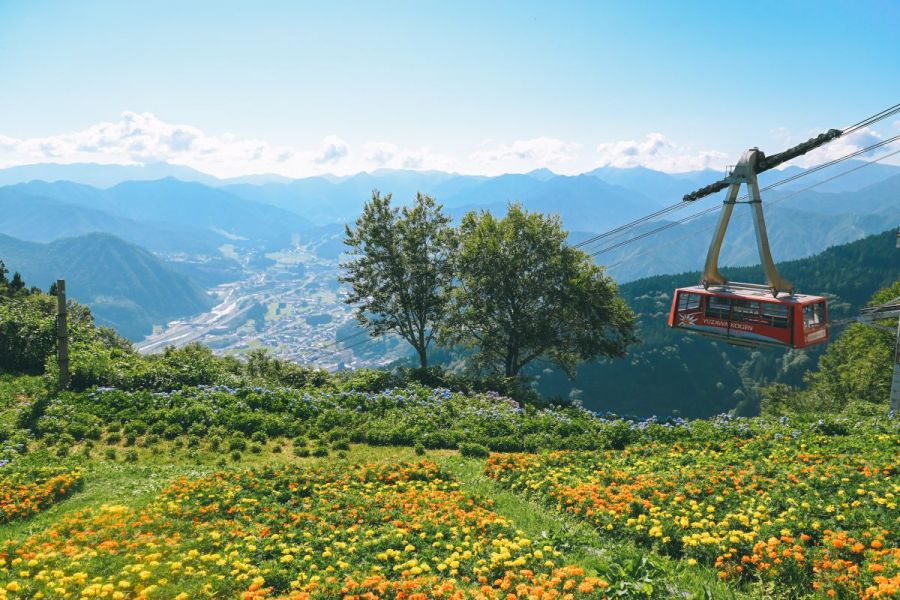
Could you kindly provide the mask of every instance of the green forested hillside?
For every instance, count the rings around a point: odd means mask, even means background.
[[[582,398],[585,405],[592,409],[642,415],[679,413],[689,416],[711,415],[739,406],[742,412],[756,412],[759,403],[758,388],[768,382],[801,383],[803,375],[814,366],[823,347],[802,351],[740,348],[673,331],[666,326],[672,291],[678,287],[696,284],[701,274],[696,272],[647,278],[622,285],[620,291],[638,315],[640,344],[632,347],[627,359],[582,365],[574,384],[567,381],[562,374],[554,371],[535,372],[541,392],[550,395],[573,396]],[[831,320],[849,316],[865,304],[876,291],[900,279],[900,251],[895,246],[895,232],[891,230],[856,242],[831,248],[813,257],[782,263],[779,270],[802,292],[829,296]],[[734,281],[763,282],[763,275],[759,267],[722,269]],[[832,329],[833,338],[840,329]]]
[[[150,332],[154,324],[162,324],[174,318],[201,312],[211,306],[211,300],[195,282],[173,270],[146,250],[109,235],[95,233],[79,237],[62,239],[46,244],[27,242],[0,234],[0,256],[9,270],[20,272],[29,283],[45,289],[58,278],[66,278],[69,296],[90,307],[98,324],[114,327],[120,334],[132,339],[137,339]]]

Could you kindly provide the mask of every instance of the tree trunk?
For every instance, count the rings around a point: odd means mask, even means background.
[[[515,363],[514,354],[511,352],[509,352],[506,357],[505,362],[505,375],[507,378],[512,377],[516,375]]]
[[[427,349],[424,346],[417,348],[418,356],[419,354],[420,368],[423,370],[427,369],[428,365],[427,354]]]

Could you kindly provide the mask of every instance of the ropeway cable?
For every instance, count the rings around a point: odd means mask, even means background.
[[[770,206],[797,196],[824,184],[891,157],[900,154],[900,150],[896,150],[878,158],[866,162],[853,168],[813,184],[807,187],[782,197],[766,202],[765,205]],[[665,247],[695,236],[699,233],[715,228],[716,224],[713,224],[660,244],[655,248]],[[611,270],[619,266],[628,262],[637,256],[641,256],[649,252],[648,248],[633,255],[606,266],[606,270]]]
[[[688,203],[682,201],[663,208],[643,217],[622,225],[600,234],[595,235],[571,246],[575,248],[581,248],[607,238],[621,232],[635,227],[646,222],[682,208]],[[841,132],[842,137],[857,131],[896,114],[900,114],[900,104],[896,104],[843,129]],[[825,165],[820,168],[825,168],[831,165]]]
[[[760,192],[769,191],[774,188],[796,180],[855,157],[900,140],[900,135],[898,135],[865,148],[853,152],[795,175],[773,183],[760,189]],[[720,206],[712,206],[682,219],[670,222],[637,236],[618,242],[595,251],[589,254],[595,257],[621,247],[635,242],[675,226],[718,210]],[[749,195],[745,194],[736,200],[743,201],[747,199]],[[894,154],[890,154],[877,159],[881,160]],[[824,183],[834,178],[830,178],[816,184]],[[856,168],[858,169],[872,162],[868,162]],[[856,169],[851,169],[845,173],[851,172]]]

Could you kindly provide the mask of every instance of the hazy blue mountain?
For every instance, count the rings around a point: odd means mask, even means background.
[[[545,168],[538,168],[525,174],[531,177],[540,181],[546,181],[558,175],[549,169]]]
[[[442,199],[451,215],[458,217],[470,210],[486,209],[499,214],[505,213],[507,202],[520,202],[529,210],[559,214],[565,228],[602,231],[657,210],[660,206],[641,194],[610,184],[591,176],[558,176],[543,182],[534,180],[526,175],[507,175],[489,179],[481,184],[457,195]]]
[[[453,174],[430,171],[404,171],[380,170],[372,173],[360,173],[352,176],[340,178],[312,177],[296,180],[289,183],[272,183],[258,186],[245,184],[226,186],[222,189],[250,200],[268,204],[289,210],[319,224],[353,221],[361,211],[363,205],[371,196],[372,191],[377,189],[386,194],[390,192],[398,203],[410,203],[418,192],[428,193],[437,197],[436,190],[449,181],[461,177]]]
[[[126,181],[143,180],[154,180],[169,177],[174,177],[184,181],[193,181],[213,185],[218,182],[217,178],[188,167],[161,162],[142,165],[127,165],[84,163],[61,164],[55,163],[42,163],[10,167],[0,170],[0,186],[39,180],[48,181],[68,181],[103,188],[107,188]]]
[[[90,307],[98,323],[116,328],[119,333],[131,339],[140,339],[151,331],[154,324],[164,324],[170,320],[206,311],[212,304],[210,297],[192,280],[178,273],[148,251],[110,235],[94,233],[74,238],[67,238],[44,244],[25,241],[0,234],[0,257],[11,271],[20,271],[28,283],[45,289],[58,278],[66,278],[68,295]]]
[[[676,203],[687,193],[723,178],[726,173],[709,169],[679,173],[665,173],[642,167],[623,168],[601,167],[585,173],[609,183],[636,191],[666,204]],[[809,174],[775,189],[793,191],[815,185],[818,192],[825,193],[856,191],[899,175],[900,167],[878,163],[871,164],[830,181],[825,180],[863,165],[866,161],[850,160],[833,167]],[[807,171],[796,166],[788,166],[783,169],[774,169],[760,174],[759,179],[761,188]]]
[[[791,190],[802,189],[816,184],[815,192],[823,193],[848,192],[861,190],[900,175],[900,166],[880,163],[872,163],[862,167],[868,161],[860,160],[848,160],[837,165],[807,175],[797,180],[784,185],[782,189]],[[782,170],[777,169],[763,174],[760,179],[761,183],[768,184],[805,171],[797,167],[789,167]],[[842,173],[848,173],[830,181],[824,181]]]
[[[168,254],[184,253],[213,255],[218,253],[217,248],[228,242],[227,238],[212,231],[192,228],[186,225],[171,225],[166,227],[155,224],[142,223],[102,211],[41,196],[29,195],[16,186],[0,188],[0,233],[35,242],[49,242],[60,238],[73,237],[95,232],[108,233],[144,247],[152,251]]]
[[[288,246],[292,234],[309,230],[313,224],[296,214],[264,203],[253,202],[218,188],[168,178],[154,181],[129,181],[105,190],[69,182],[33,182],[12,186],[17,190],[103,211],[111,215],[158,226],[197,229],[215,233],[233,242],[265,242],[273,246]]]
[[[785,190],[772,190],[763,199],[775,199],[789,195],[793,196],[786,203],[804,210],[825,215],[837,215],[846,213],[859,214],[878,214],[888,218],[896,218],[900,210],[900,168],[895,175],[857,190],[838,190],[825,192],[826,185],[794,195],[796,193]]]
[[[610,184],[636,191],[657,201],[660,206],[668,205],[681,200],[682,196],[697,188],[722,178],[725,174],[711,171],[699,171],[677,174],[669,174],[642,167],[623,168],[607,167],[600,167],[585,174],[602,180]]]
[[[276,174],[256,174],[233,177],[222,179],[210,184],[219,186],[240,184],[263,185],[269,183],[288,183],[294,180],[291,178]]]

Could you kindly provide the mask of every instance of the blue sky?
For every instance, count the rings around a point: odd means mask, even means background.
[[[579,172],[601,164],[649,166],[672,171],[732,164],[745,146],[758,145],[771,153],[829,127],[840,127],[900,101],[900,3],[894,1],[698,2],[144,2],[0,0],[0,165],[47,161],[143,162],[162,159],[225,175],[270,171],[294,175],[390,167],[436,168],[492,173],[546,166],[561,172]],[[900,134],[900,124],[887,122],[869,136]]]

